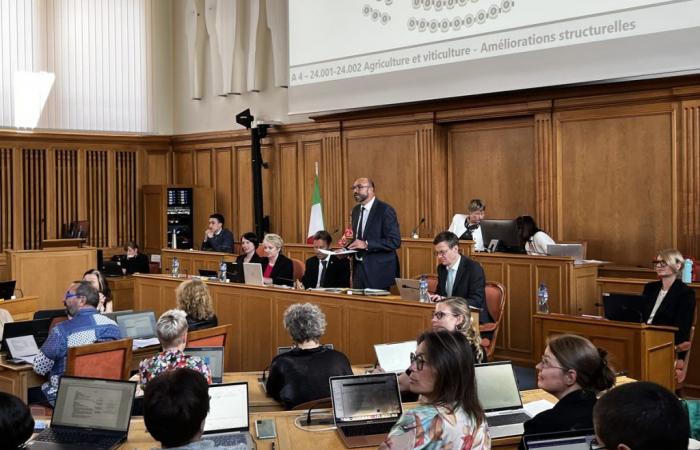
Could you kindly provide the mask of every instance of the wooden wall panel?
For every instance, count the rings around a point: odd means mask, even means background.
[[[173,166],[174,180],[175,184],[191,185],[194,184],[194,179],[195,175],[194,171],[195,167],[193,153],[190,149],[189,151],[177,151],[173,153]]]
[[[53,152],[54,158],[55,188],[53,194],[55,205],[54,237],[61,237],[63,229],[73,221],[82,219],[78,217],[78,193],[79,189],[78,162],[78,151],[74,149],[57,149]]]
[[[228,148],[216,148],[214,151],[214,181],[214,185],[216,193],[215,198],[216,200],[215,205],[216,211],[223,215],[227,223],[227,227],[233,230],[236,235],[240,234],[239,229],[234,228],[235,218],[232,201],[234,193],[234,180],[232,176],[232,150],[229,146]],[[213,210],[207,214],[215,213]]]
[[[137,165],[137,156],[136,152],[130,151],[120,151],[115,153],[115,167],[116,175],[115,180],[116,184],[115,201],[116,209],[117,213],[114,218],[116,223],[116,244],[121,247],[127,243],[125,242],[137,240],[138,232],[138,207],[139,203],[138,194]]]
[[[534,120],[530,117],[520,119],[499,119],[470,122],[450,126],[447,131],[448,165],[448,191],[450,218],[456,213],[465,213],[469,201],[474,198],[479,198],[487,204],[486,218],[514,218],[520,215],[536,215],[536,205],[534,133]],[[449,222],[445,222],[444,227],[449,226]]]
[[[212,187],[212,152],[209,148],[204,150],[199,150],[195,152],[195,176],[194,185],[201,186]]]
[[[41,241],[47,237],[46,220],[46,154],[44,149],[22,149],[22,211],[23,233],[24,238],[23,249],[36,249],[41,248]]]
[[[320,187],[322,196],[324,217],[326,227],[332,232],[337,229],[340,232],[333,237],[338,237],[346,227],[350,226],[349,214],[344,205],[344,200],[347,192],[343,180],[342,152],[340,134],[338,133],[333,133],[322,137],[321,151],[322,157],[320,173]]]
[[[171,153],[165,150],[159,150],[157,151],[147,151],[145,157],[145,179],[143,184],[158,185],[164,185],[171,184],[172,178]]]
[[[700,100],[682,102],[681,130],[682,135],[681,144],[681,154],[679,166],[680,182],[679,215],[679,246],[685,249],[687,253],[691,255],[700,256]]]
[[[254,219],[252,191],[251,152],[250,147],[235,147],[235,161],[237,188],[233,195],[237,206],[237,212],[236,218],[237,229],[234,231],[239,235],[245,232],[254,230]]]
[[[278,234],[289,242],[301,242],[302,231],[302,215],[305,211],[304,205],[309,201],[305,201],[304,176],[304,168],[298,159],[300,153],[296,142],[282,143],[277,146],[277,162],[272,171],[274,175],[276,197],[277,201],[276,210],[280,212],[280,217],[286,218],[282,220],[276,220],[274,228],[271,227],[271,231]]]
[[[88,242],[91,246],[100,247],[106,247],[108,244],[108,239],[109,227],[108,220],[110,216],[109,211],[108,172],[107,151],[90,150],[86,152],[86,171],[85,184],[84,188],[87,199],[87,219],[90,223],[90,229]]]
[[[13,219],[14,215],[13,198],[13,148],[3,147],[0,150],[0,252],[6,249],[13,247]]]
[[[560,226],[559,238],[565,240],[588,240],[587,257],[633,265],[647,261],[661,249],[675,246],[676,183],[677,147],[675,138],[674,109],[670,104],[654,104],[640,106],[569,111],[555,114],[557,152],[561,168]]]

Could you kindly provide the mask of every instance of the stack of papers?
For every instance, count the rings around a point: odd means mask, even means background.
[[[133,349],[137,349],[160,344],[160,342],[157,337],[151,337],[153,338],[137,339],[133,339],[132,348]]]

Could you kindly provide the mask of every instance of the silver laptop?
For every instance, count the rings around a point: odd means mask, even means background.
[[[420,280],[409,279],[403,278],[395,278],[395,282],[400,294],[402,300],[406,300],[415,301],[419,301],[420,285]]]
[[[224,365],[224,346],[214,346],[212,347],[191,347],[185,348],[184,353],[188,355],[200,357],[209,368],[212,376],[212,382],[217,384],[222,383],[223,379]]]
[[[263,286],[262,265],[258,263],[243,263],[244,281],[245,284],[253,285],[258,286]]]
[[[572,257],[576,260],[580,260],[583,259],[583,248],[582,244],[548,244],[547,247],[547,254],[551,256]]]
[[[526,450],[535,450],[539,449],[556,450],[595,450],[601,448],[594,443],[595,434],[593,429],[585,429],[583,430],[578,430],[550,433],[527,435],[523,437],[523,445]]]
[[[136,383],[127,381],[117,381],[63,376],[60,380],[55,407],[53,411],[50,428],[44,430],[25,446],[29,449],[54,450],[77,450],[114,449],[127,439],[136,387]]]
[[[524,429],[523,423],[531,418],[523,408],[514,371],[511,362],[506,361],[475,365],[475,372],[478,398],[486,414],[490,437],[495,438],[523,434]]]
[[[213,385],[209,386],[210,410],[205,420],[204,429],[202,439],[214,441],[218,446],[228,446],[243,450],[255,450],[256,446],[249,432],[248,386],[246,382]]]
[[[381,443],[402,414],[402,406],[397,377],[394,373],[331,377],[329,381],[335,423],[340,438],[348,448],[376,446]]]
[[[147,339],[156,337],[156,321],[154,311],[145,311],[147,312],[142,312],[120,315],[115,318],[120,330],[122,338],[143,339]]]
[[[399,374],[405,372],[410,365],[410,355],[416,351],[417,345],[416,340],[394,343],[378,344],[374,345],[378,363],[385,372],[391,372]]]

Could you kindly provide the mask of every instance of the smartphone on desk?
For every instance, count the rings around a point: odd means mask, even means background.
[[[259,419],[255,421],[256,435],[258,439],[272,439],[276,438],[276,430],[275,423],[274,419]]]

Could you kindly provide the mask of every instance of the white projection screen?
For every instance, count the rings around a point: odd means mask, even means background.
[[[289,108],[290,114],[306,114],[529,88],[641,77],[656,77],[697,72],[700,68],[700,0],[588,0],[584,1],[562,0],[289,0]]]

